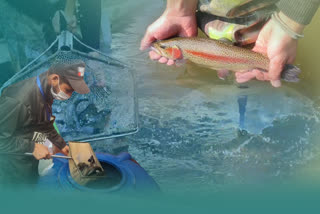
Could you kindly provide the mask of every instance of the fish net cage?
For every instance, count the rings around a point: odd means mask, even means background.
[[[71,32],[65,31],[49,46],[49,48],[5,83],[0,90],[0,94],[3,89],[15,83],[38,75],[48,70],[51,65],[60,62],[68,64],[76,60],[81,60],[86,63],[85,81],[90,89],[90,93],[83,95],[75,93],[67,101],[59,101],[55,100],[51,110],[56,119],[56,124],[61,135],[66,141],[83,141],[87,142],[129,135],[138,132],[138,118],[137,101],[135,91],[135,84],[134,75],[130,67],[123,63],[105,54],[86,45],[79,40]],[[77,49],[86,50],[85,53]],[[74,46],[78,47],[75,50]]]

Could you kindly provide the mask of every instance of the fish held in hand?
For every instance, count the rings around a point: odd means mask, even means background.
[[[218,70],[245,71],[250,71],[254,69],[257,69],[264,72],[268,72],[270,62],[269,58],[261,54],[248,49],[243,48],[231,45],[215,40],[203,38],[186,38],[178,37],[170,39],[156,42],[152,44],[152,50],[158,54],[169,59],[176,60],[186,60],[201,66],[207,67],[211,69]],[[297,66],[291,65],[285,65],[280,77],[285,81],[290,82],[298,82],[299,80],[298,76],[301,71]]]

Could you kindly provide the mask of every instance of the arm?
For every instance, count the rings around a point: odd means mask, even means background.
[[[31,139],[27,139],[23,136],[17,136],[16,131],[22,128],[22,124],[30,118],[30,114],[26,106],[20,103],[16,100],[12,98],[8,97],[0,97],[0,110],[1,108],[0,115],[0,151],[4,153],[17,153],[22,154],[26,152],[32,153],[34,150],[35,144]]]
[[[303,25],[308,25],[311,21],[316,12],[319,7],[320,3],[320,0],[280,0],[277,4],[278,9],[289,18],[295,22],[300,24]]]
[[[167,3],[167,7],[165,12],[172,13],[174,13],[171,15],[178,16],[186,16],[195,15],[196,10],[197,8],[198,0],[168,0]]]
[[[48,131],[47,134],[48,138],[52,143],[55,146],[54,153],[62,152],[63,154],[68,155],[68,153],[69,149],[64,140],[58,133],[52,123],[52,126],[50,126]]]
[[[145,50],[150,47],[153,41],[166,39],[175,36],[188,37],[192,37],[197,35],[197,26],[195,13],[196,11],[198,0],[167,0],[167,7],[163,14],[152,24],[148,28],[141,42],[140,50]],[[159,60],[160,63],[166,63],[169,65],[173,65],[175,61],[164,58],[160,56],[153,51],[150,51],[149,54],[150,58],[154,60]]]
[[[24,105],[12,98],[6,97],[1,97],[0,100],[0,153],[11,154],[17,154],[32,153],[34,157],[38,160],[45,158],[50,158],[51,156],[50,151],[49,153],[48,148],[43,145],[35,143],[32,139],[32,133],[29,139],[27,133],[21,135],[17,135],[16,131],[23,129],[22,124],[27,121],[31,118],[29,109]]]

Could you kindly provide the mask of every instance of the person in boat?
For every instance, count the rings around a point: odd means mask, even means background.
[[[253,51],[259,52],[268,56],[270,60],[270,67],[267,73],[256,70],[242,73],[236,73],[236,80],[240,83],[246,82],[255,78],[262,81],[270,81],[274,87],[281,87],[280,76],[281,72],[286,64],[292,64],[296,56],[298,39],[302,38],[304,29],[311,21],[320,4],[320,0],[226,0],[222,1],[218,0],[168,0],[166,9],[160,18],[148,27],[143,39],[142,38],[140,50],[145,50],[156,40],[163,40],[174,36],[189,37],[197,36],[198,31],[197,27],[200,27],[208,37],[233,43],[237,45],[244,45],[253,44]],[[169,65],[175,64],[175,62],[159,55],[153,51],[149,51],[150,58]],[[221,77],[225,76],[222,72],[217,74]]]
[[[40,159],[49,159],[53,153],[60,152],[67,156],[69,152],[69,148],[64,140],[58,133],[54,126],[55,117],[52,114],[52,105],[54,100],[59,100],[63,101],[69,99],[74,91],[80,94],[88,94],[90,90],[84,81],[85,63],[79,60],[75,60],[67,64],[63,63],[55,63],[45,72],[36,77],[30,78],[12,85],[4,89],[0,98],[0,184],[36,184],[38,177],[38,164]],[[43,144],[48,142],[52,143],[54,148],[52,154],[47,147]],[[23,155],[26,153],[32,153],[34,157]]]

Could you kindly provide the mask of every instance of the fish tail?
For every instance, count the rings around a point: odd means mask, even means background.
[[[299,75],[301,72],[300,68],[294,65],[288,64],[286,64],[281,74],[281,79],[285,80],[283,81],[292,82],[299,82],[300,78],[299,80]]]

